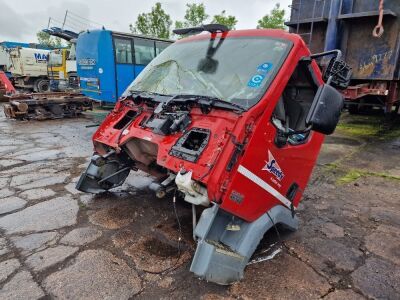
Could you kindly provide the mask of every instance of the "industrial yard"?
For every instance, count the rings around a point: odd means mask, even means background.
[[[183,239],[178,262],[178,227],[171,205],[172,198],[159,199],[146,189],[150,179],[139,173],[132,173],[123,186],[111,192],[98,195],[83,194],[75,190],[75,183],[83,170],[92,151],[90,138],[95,129],[84,127],[94,122],[88,119],[30,122],[9,121],[0,116],[0,186],[2,192],[0,198],[0,299],[8,299],[52,297],[73,299],[128,298],[150,299],[169,298],[226,299],[318,299],[397,299],[400,292],[399,228],[400,224],[400,159],[398,154],[400,147],[399,128],[388,136],[379,135],[379,127],[370,127],[369,117],[356,119],[345,114],[338,131],[332,137],[328,137],[299,210],[300,228],[296,233],[281,231],[282,244],[273,229],[268,232],[253,258],[255,262],[245,268],[245,279],[225,288],[196,278],[188,269],[195,249],[191,233],[191,208],[182,201],[178,203],[177,211],[182,225]],[[156,274],[171,266],[172,270],[163,274]],[[363,127],[361,121],[369,121]]]

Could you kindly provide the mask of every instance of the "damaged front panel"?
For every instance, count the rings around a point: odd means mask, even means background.
[[[176,157],[192,162],[196,162],[203,151],[207,145],[210,138],[210,130],[206,129],[198,128],[193,128],[184,134],[177,142],[172,148],[169,154]]]
[[[225,285],[230,284],[243,278],[243,273],[246,266],[265,232],[277,224],[282,224],[288,229],[294,231],[298,229],[298,220],[296,216],[293,217],[290,210],[282,206],[276,206],[264,214],[253,222],[247,222],[221,210],[218,204],[203,211],[194,233],[198,241],[197,248],[190,269],[194,273],[200,277],[210,281]]]
[[[90,163],[85,172],[81,176],[76,186],[77,189],[84,192],[93,193],[98,193],[103,192],[116,187],[122,185],[125,180],[129,174],[131,169],[131,164],[127,161],[123,162],[115,156],[115,153],[112,153],[108,156],[102,157],[98,155],[93,156]]]

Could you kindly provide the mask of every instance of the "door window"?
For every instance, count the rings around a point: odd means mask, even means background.
[[[150,40],[139,39],[135,39],[134,41],[135,59],[135,63],[141,65],[147,65],[155,56],[154,41]]]
[[[114,42],[115,44],[115,52],[116,62],[122,64],[132,64],[132,49],[131,40],[127,39],[115,38]]]
[[[300,62],[291,77],[273,112],[272,121],[275,126],[281,131],[288,132],[289,136],[288,142],[293,145],[303,143],[307,138],[310,132],[303,132],[307,130],[306,119],[318,89],[318,83],[315,81],[311,67],[307,62]],[[293,134],[290,135],[291,131]]]

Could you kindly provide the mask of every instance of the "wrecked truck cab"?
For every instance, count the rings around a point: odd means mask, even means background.
[[[178,190],[187,202],[207,207],[194,227],[197,248],[190,270],[201,278],[221,284],[229,284],[242,278],[244,269],[264,234],[270,227],[280,224],[292,230],[297,229],[298,221],[295,213],[318,156],[325,134],[331,134],[337,125],[344,99],[333,86],[338,85],[345,86],[350,70],[340,59],[340,51],[333,51],[312,56],[300,36],[277,30],[247,30],[229,31],[222,25],[205,25],[201,27],[177,31],[183,34],[209,31],[205,33],[184,38],[171,45],[152,61],[132,83],[93,136],[95,153],[87,169],[78,182],[77,189],[86,192],[100,192],[121,185],[131,170],[142,170],[157,179],[150,186],[160,198],[169,192]],[[335,57],[325,73],[325,83],[315,59],[327,55]]]

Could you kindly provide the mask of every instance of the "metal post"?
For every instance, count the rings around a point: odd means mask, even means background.
[[[314,25],[315,17],[315,13],[316,9],[317,1],[322,1],[320,0],[314,0],[313,10],[312,15],[310,27],[310,31],[309,38],[308,46],[311,50],[311,46],[313,34]]]
[[[297,29],[296,33],[298,34],[300,29],[300,17],[302,4],[302,0],[299,0],[298,4],[297,13]]]
[[[331,3],[328,21],[328,25],[326,33],[325,49],[323,50],[328,51],[335,49],[337,49],[338,45],[338,17],[340,9],[340,0],[332,0]]]
[[[62,25],[62,29],[64,29],[64,26],[66,22],[68,11],[67,9],[65,15],[64,20]]]

